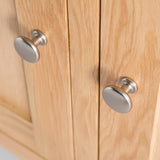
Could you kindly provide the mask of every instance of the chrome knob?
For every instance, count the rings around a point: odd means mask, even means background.
[[[21,57],[25,60],[29,62],[34,63],[38,61],[39,59],[39,51],[37,47],[39,45],[46,45],[47,41],[46,37],[41,31],[37,30],[33,30],[32,33],[32,40],[29,39],[25,37],[21,36],[16,38],[14,42],[14,45],[16,50]]]
[[[121,88],[113,85],[109,86],[108,86],[104,89],[102,94],[104,99],[104,100],[109,107],[116,111],[120,113],[126,113],[130,111],[132,106],[132,102],[130,97],[129,97],[128,93],[132,93],[132,94],[136,92],[137,90],[137,84],[131,79],[127,77],[122,77],[121,80]]]

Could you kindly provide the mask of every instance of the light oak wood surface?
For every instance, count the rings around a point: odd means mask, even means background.
[[[154,121],[152,133],[152,138],[150,146],[150,149],[149,160],[159,160],[160,158],[160,124],[159,126],[160,122],[160,84],[159,87],[157,98],[157,103],[154,117]]]
[[[114,0],[46,0],[0,0],[0,45],[0,128],[0,145],[12,152],[23,160],[159,160],[160,158],[160,90],[160,25],[159,21],[160,17],[160,0],[132,0],[134,1],[122,0],[118,1]],[[102,90],[109,84],[120,86],[119,81],[122,76],[126,76],[135,80],[138,86],[138,90],[136,94],[130,95],[133,107],[129,113],[125,114],[118,113],[110,109],[105,103],[102,97]],[[46,46],[38,46],[40,53],[40,59],[38,63],[33,64],[23,61],[14,50],[13,43],[16,36],[20,35],[31,38],[31,31],[35,29],[39,29],[47,36],[48,42]]]
[[[33,128],[31,121],[29,105],[28,104],[28,100],[24,73],[23,66],[21,58],[17,54],[13,45],[14,40],[18,33],[18,28],[16,12],[15,5],[15,0],[6,0],[4,1],[0,1],[0,24],[1,22],[0,29],[0,41],[1,45],[0,50],[0,103],[0,132],[2,132],[6,135],[14,139],[12,142],[13,143],[14,140],[19,142],[19,143],[23,144],[28,147],[34,151],[36,151],[35,143],[34,139]],[[11,146],[5,138],[7,149],[12,147]],[[3,142],[1,138],[0,144]]]
[[[22,144],[18,142],[14,139],[11,138],[2,132],[0,132],[0,146],[1,146],[8,149],[8,151],[12,152],[13,154],[18,155],[18,157],[22,160],[47,160],[43,157],[42,157],[39,155],[35,153],[31,150]]]
[[[31,122],[30,111],[28,103],[27,93],[24,74],[22,61],[20,57],[18,57],[13,45],[14,39],[17,35],[18,31],[18,27],[16,13],[15,4],[14,0],[7,0],[5,1],[0,1],[0,24],[1,22],[0,28],[1,32],[0,37],[0,41],[1,45],[0,50],[0,84],[1,82],[0,89],[0,131],[23,144],[31,149],[35,150],[36,146],[35,148],[33,129]],[[10,144],[7,145],[10,146]]]
[[[98,76],[99,54],[99,0],[68,0],[68,6],[69,28],[70,55],[71,77],[72,96],[73,118],[74,141],[75,151],[75,160],[97,160],[98,154],[98,111],[99,85]]]
[[[4,132],[5,134],[22,143],[26,146],[30,148],[35,151],[35,147],[33,129],[32,123],[28,122],[27,120],[23,119],[7,109],[8,104],[0,103],[0,131]]]
[[[141,159],[151,160],[150,155],[153,150],[152,146],[156,145],[151,142],[157,143],[152,136],[154,135],[153,131],[157,120],[154,118],[156,113],[157,100],[160,74],[160,58],[159,53],[160,31],[160,24],[158,20],[160,17],[160,5],[159,1],[143,0],[142,1],[136,0],[132,1],[124,0],[119,1],[113,0],[102,0],[101,5],[101,68],[100,72],[101,80],[100,84],[101,94],[105,86],[110,84],[117,85],[121,76],[127,76],[132,78],[138,83],[138,92],[135,94],[130,96],[133,102],[133,108],[128,114],[119,114],[109,108],[103,100],[101,95],[100,100],[100,160],[143,160]]]
[[[68,39],[67,9],[67,5],[66,1],[58,0],[46,0],[48,1],[40,0],[27,0],[16,0],[16,6],[18,19],[18,23],[20,28],[20,34],[28,37],[32,36],[30,32],[34,29],[38,29],[45,33],[48,39],[47,46],[39,47],[40,53],[40,60],[37,64],[32,64],[24,62],[25,73],[28,90],[29,99],[31,111],[32,122],[33,122],[36,145],[38,152],[47,159],[52,160],[73,160],[73,151],[72,118],[71,106],[70,81],[69,56]]]
[[[0,45],[1,43],[0,52],[0,101],[10,104],[8,109],[25,119],[29,121],[30,121],[30,115],[27,96],[25,81],[22,62],[21,58],[18,56],[14,48],[13,43],[14,39],[17,35],[18,29],[14,0],[4,0],[6,1],[1,0],[0,3]]]

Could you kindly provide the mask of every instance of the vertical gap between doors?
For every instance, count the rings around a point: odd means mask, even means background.
[[[73,159],[75,160],[75,147],[74,132],[74,123],[73,110],[72,95],[72,85],[71,70],[71,59],[70,44],[70,34],[69,30],[70,32],[69,19],[69,0],[66,0],[67,15],[66,13],[67,17],[67,25],[68,31],[67,29],[68,35],[68,45],[69,59],[69,69],[70,73],[69,71],[70,75],[70,94],[71,94],[70,98],[71,96],[70,100],[71,104],[71,108],[72,122],[72,135],[73,149]]]
[[[98,80],[99,84],[98,87],[99,85],[98,92],[98,152],[97,159],[99,160],[100,158],[100,84],[101,78],[100,74],[101,68],[101,2],[102,4],[101,0],[99,0],[99,61],[98,76]]]

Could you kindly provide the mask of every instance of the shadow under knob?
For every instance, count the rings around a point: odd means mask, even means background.
[[[47,42],[46,37],[42,32],[38,30],[34,30],[32,33],[32,37],[33,39],[31,40],[25,37],[21,36],[16,38],[14,42],[14,45],[17,52],[23,59],[31,63],[34,63],[38,61],[39,59],[39,51],[37,47],[39,45],[46,45]]]
[[[127,77],[122,77],[121,82],[121,88],[113,85],[109,86],[108,86],[104,89],[102,94],[104,99],[104,100],[109,107],[116,111],[120,113],[126,113],[130,111],[132,106],[132,102],[130,97],[129,97],[128,93],[135,93],[137,90],[137,84],[131,79]]]

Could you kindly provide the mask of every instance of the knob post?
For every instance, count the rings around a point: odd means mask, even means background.
[[[37,30],[33,30],[32,32],[32,36],[33,40],[32,38],[33,43],[37,46],[40,45],[46,45],[47,43],[47,38],[46,37],[41,31]]]
[[[124,85],[120,88],[127,93],[131,93],[129,92],[133,89],[129,86],[131,85]]]
[[[42,41],[41,37],[35,37],[32,39],[32,43],[33,42],[35,46],[38,46]]]
[[[121,89],[127,93],[131,93],[132,94],[136,92],[137,90],[137,85],[135,81],[130,78],[126,77],[122,77],[121,80],[120,84],[121,82]]]

